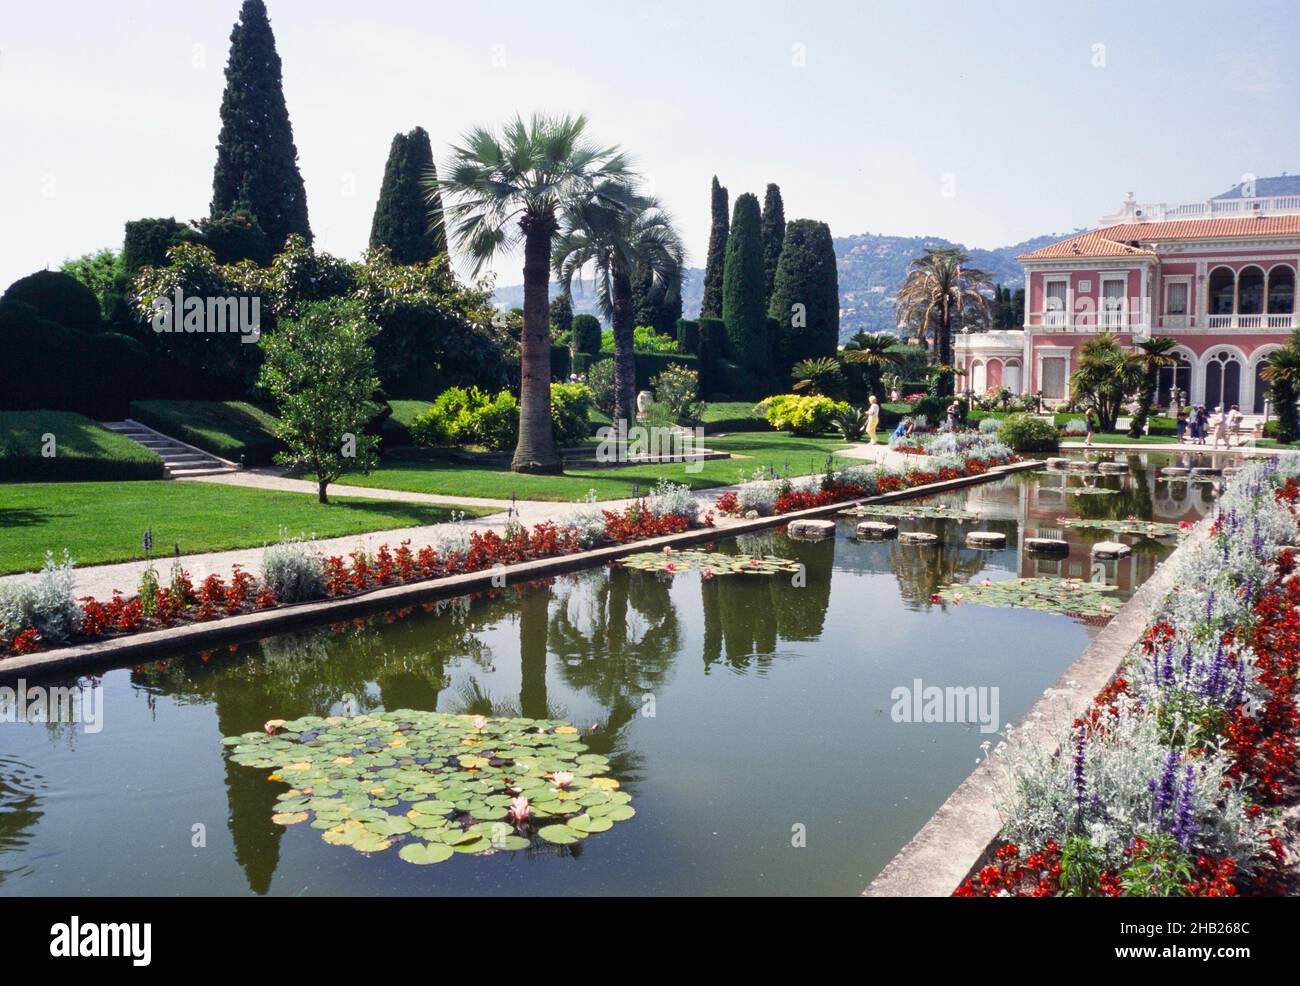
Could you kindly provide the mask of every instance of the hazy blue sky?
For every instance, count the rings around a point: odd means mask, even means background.
[[[352,258],[364,248],[390,138],[418,124],[430,131],[438,160],[466,126],[535,110],[586,112],[597,138],[627,147],[681,223],[693,263],[701,263],[707,238],[709,178],[716,172],[734,196],[776,180],[783,188],[787,217],[825,218],[835,233],[933,234],[984,247],[1093,223],[1132,189],[1142,199],[1176,201],[1216,194],[1248,172],[1263,175],[1300,170],[1293,4],[1082,2],[736,2],[472,3],[268,0],[318,246]],[[0,26],[0,285],[74,254],[120,244],[124,220],[145,216],[201,217],[208,209],[225,58],[238,1],[44,2],[10,5]],[[501,264],[500,284],[519,282],[518,267]]]

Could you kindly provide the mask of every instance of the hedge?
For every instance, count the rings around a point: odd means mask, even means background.
[[[99,332],[103,326],[99,300],[88,287],[67,273],[43,270],[19,279],[9,286],[0,301],[30,305],[38,317],[74,329],[89,333]]]
[[[697,357],[688,355],[639,352],[634,353],[636,372],[636,390],[652,389],[649,382],[671,364],[678,364],[699,372],[700,362]],[[604,360],[612,360],[612,356],[605,354],[600,359],[592,361],[587,367]]]
[[[552,344],[551,349],[551,372],[552,380],[563,382],[567,382],[571,372],[571,353],[567,346]]]
[[[84,416],[64,410],[0,411],[0,481],[122,481],[163,479],[164,474],[163,460],[140,444],[106,429]],[[53,438],[53,457],[46,457],[41,453],[47,446],[47,435]]]
[[[700,347],[700,324],[696,321],[684,319],[679,319],[677,323],[677,340],[680,352],[684,354],[699,355]]]

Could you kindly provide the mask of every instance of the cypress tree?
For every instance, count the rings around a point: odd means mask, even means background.
[[[837,351],[839,331],[839,303],[836,259],[830,230],[826,223],[807,219],[792,220],[787,226],[767,314],[780,326],[776,345],[776,364],[784,375],[799,360],[817,357],[833,357]]]
[[[565,291],[560,291],[551,302],[549,309],[551,329],[554,336],[570,331],[573,325],[574,317],[571,295]]]
[[[785,222],[783,203],[779,186],[770,182],[766,188],[762,216],[762,227],[766,292],[765,300],[770,298],[773,288],[776,270],[784,238]]]
[[[417,127],[408,133],[395,135],[392,141],[379,196],[373,217],[369,243],[372,248],[386,246],[391,250],[394,261],[401,264],[422,264],[447,250],[440,195],[436,190],[430,198],[426,198],[423,183],[436,176],[429,136],[423,128]]]
[[[701,318],[722,317],[724,267],[729,234],[728,217],[728,190],[720,185],[715,174],[712,180],[711,201],[711,232],[707,251],[701,312]]]
[[[239,18],[230,35],[231,47],[225,72],[226,84],[220,111],[222,124],[218,140],[211,209],[212,218],[241,209],[251,212],[266,235],[269,248],[278,253],[289,235],[296,233],[311,241],[304,185],[297,163],[297,153],[282,88],[281,65],[263,0],[244,0]]]
[[[731,346],[742,365],[767,377],[771,371],[771,354],[766,324],[766,318],[761,215],[757,197],[750,193],[744,193],[736,198],[728,240],[724,268],[722,314]]]

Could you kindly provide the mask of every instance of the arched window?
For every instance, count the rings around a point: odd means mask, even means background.
[[[986,377],[986,369],[985,364],[981,361],[977,361],[972,365],[971,380],[971,390],[976,394],[982,394],[987,390]]]
[[[1003,382],[1003,386],[1014,394],[1020,394],[1022,385],[1021,365],[1018,360],[1009,360],[1004,367]]]
[[[1280,265],[1271,269],[1268,275],[1267,310],[1268,314],[1290,314],[1294,311],[1295,273],[1289,265]]]
[[[1173,352],[1171,356],[1179,361],[1176,366],[1161,367],[1158,371],[1156,401],[1159,406],[1168,407],[1172,402],[1172,392],[1175,387],[1181,392],[1181,399],[1185,405],[1190,399],[1191,375],[1191,364],[1184,353]]]
[[[1220,405],[1226,408],[1239,403],[1240,389],[1241,364],[1235,355],[1226,349],[1216,353],[1207,360],[1205,375],[1205,396],[1204,405],[1208,411],[1213,411]]]
[[[1263,314],[1264,294],[1264,272],[1260,267],[1251,265],[1244,268],[1238,274],[1238,306],[1237,313],[1243,315],[1258,315]]]
[[[1224,267],[1218,267],[1212,271],[1209,278],[1208,293],[1208,315],[1232,315],[1234,310],[1234,299],[1235,279],[1231,269]]]

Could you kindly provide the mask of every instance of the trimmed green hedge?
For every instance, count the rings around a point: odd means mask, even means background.
[[[765,417],[754,409],[754,403],[747,401],[708,402],[701,420],[706,433],[757,431],[768,431],[770,427]]]
[[[238,462],[242,455],[247,466],[268,465],[282,446],[273,433],[275,418],[265,410],[250,403],[239,401],[188,401],[159,400],[130,402],[130,416],[155,430],[226,459]]]
[[[34,410],[0,412],[0,481],[121,481],[162,479],[164,474],[163,459],[136,442],[108,430],[82,415],[64,411]],[[54,455],[46,458],[41,452],[51,447]],[[52,436],[52,445],[45,436]]]
[[[554,381],[567,382],[571,372],[571,353],[567,346],[552,344],[551,349],[551,374]]]
[[[679,319],[677,323],[677,339],[680,353],[698,355],[700,350],[700,324],[696,321],[684,319]]]

